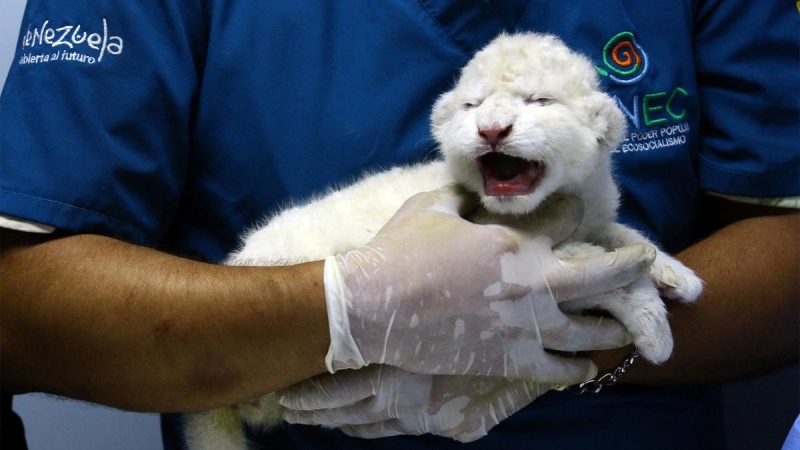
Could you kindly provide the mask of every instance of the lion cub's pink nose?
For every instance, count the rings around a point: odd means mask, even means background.
[[[479,128],[478,131],[479,136],[486,141],[488,145],[494,146],[501,142],[501,141],[509,136],[513,127],[510,125],[503,127],[499,125],[494,125],[490,128]]]

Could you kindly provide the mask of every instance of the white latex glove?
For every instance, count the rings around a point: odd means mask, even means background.
[[[541,384],[571,384],[586,380],[597,372],[589,359],[565,358],[544,350],[579,351],[620,347],[631,341],[624,328],[616,321],[564,315],[556,302],[596,295],[629,283],[645,273],[655,255],[654,248],[639,244],[610,253],[569,263],[558,260],[552,253],[551,245],[572,233],[581,219],[575,201],[560,200],[544,206],[553,210],[536,216],[552,218],[537,229],[520,233],[507,226],[473,224],[459,216],[469,211],[469,198],[448,188],[411,197],[367,246],[325,260],[325,281],[331,341],[326,363],[330,373],[343,369],[356,369],[375,363],[391,365],[417,373],[498,376],[531,380]]]
[[[374,438],[398,435],[419,435],[427,433],[453,438],[462,442],[470,442],[486,435],[490,429],[531,402],[551,387],[528,380],[513,380],[497,377],[433,375],[415,374],[385,365],[374,365],[360,370],[339,372],[334,375],[324,374],[278,392],[278,402],[285,407],[283,418],[290,423],[339,427],[345,434],[362,438]]]

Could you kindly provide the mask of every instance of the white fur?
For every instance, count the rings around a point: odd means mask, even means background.
[[[625,118],[610,97],[600,91],[593,66],[586,58],[573,52],[553,36],[533,34],[501,35],[475,56],[463,70],[456,86],[437,100],[432,116],[432,130],[445,160],[370,174],[344,189],[333,190],[311,202],[282,211],[245,234],[242,247],[230,256],[227,265],[275,265],[319,259],[365,245],[407,198],[418,192],[430,190],[455,182],[480,195],[487,212],[498,215],[535,213],[538,206],[551,195],[574,195],[584,200],[584,218],[576,234],[556,251],[562,257],[583,257],[647,240],[637,231],[615,223],[619,194],[612,176],[610,151],[618,145],[625,131]],[[643,278],[629,286],[598,297],[565,302],[563,309],[575,312],[597,309],[608,311],[629,329],[640,352],[652,362],[661,363],[671,355],[673,343],[665,307],[658,293],[687,302],[697,299],[703,284],[687,267],[660,251],[648,278]],[[252,426],[269,425],[280,421],[280,409],[269,396],[255,403],[187,416],[187,437],[192,450],[245,449],[246,445],[241,423],[231,426],[232,416]],[[531,193],[508,195],[486,195],[483,177],[475,160],[493,151],[541,163],[545,173]],[[480,134],[482,130],[509,130],[503,140],[492,145]]]

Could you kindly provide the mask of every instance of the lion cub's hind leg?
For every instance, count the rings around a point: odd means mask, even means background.
[[[277,402],[275,394],[271,393],[254,400],[229,407],[219,408],[199,413],[186,415],[185,434],[187,441],[188,448],[192,450],[248,450],[248,445],[245,430],[245,424],[254,430],[270,428],[280,423],[282,416],[282,408]]]
[[[247,442],[242,422],[235,408],[225,407],[193,414],[186,414],[185,419],[185,434],[188,448],[192,450],[247,450]]]

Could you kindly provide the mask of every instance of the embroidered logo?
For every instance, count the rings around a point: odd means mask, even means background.
[[[675,86],[670,88],[653,91],[638,92],[624,98],[615,92],[611,94],[631,125],[627,135],[619,147],[612,152],[619,153],[644,152],[688,145],[691,130],[687,115],[689,92],[681,86]],[[639,82],[647,75],[650,65],[650,57],[637,40],[632,32],[624,31],[614,36],[603,46],[602,64],[596,63],[595,68],[599,75],[606,78],[619,85],[629,86]]]
[[[18,64],[36,64],[55,61],[72,61],[89,64],[99,63],[107,56],[117,56],[123,54],[124,44],[123,38],[110,33],[107,19],[103,17],[101,23],[94,29],[79,24],[66,24],[57,28],[51,26],[49,20],[45,20],[40,26],[34,27],[30,25],[22,37],[21,47],[24,52],[19,60]]]
[[[639,81],[646,75],[649,68],[649,64],[648,55],[638,43],[632,33],[626,31],[618,34],[608,41],[604,47],[602,56],[604,67],[596,66],[596,70],[601,76],[606,77],[617,83],[626,85],[635,83]]]

